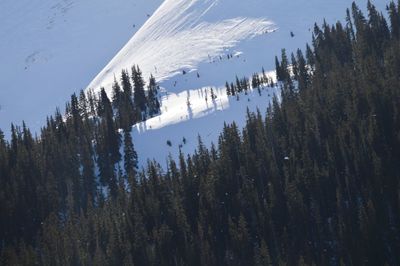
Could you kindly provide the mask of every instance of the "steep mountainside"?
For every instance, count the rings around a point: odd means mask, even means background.
[[[324,17],[329,24],[344,19],[343,10],[351,5],[352,1],[320,0],[299,1],[279,0],[249,0],[245,1],[227,0],[154,0],[82,1],[68,0],[32,2],[27,0],[15,1],[7,0],[0,3],[0,37],[0,55],[2,63],[0,67],[0,127],[7,132],[11,122],[19,123],[24,119],[33,130],[38,130],[43,123],[46,115],[52,114],[56,106],[62,107],[71,93],[85,87],[97,90],[103,85],[109,93],[114,76],[119,77],[121,70],[136,64],[143,70],[145,79],[152,73],[162,87],[162,106],[160,115],[136,126],[133,133],[142,166],[148,158],[155,158],[162,162],[169,153],[176,156],[180,145],[184,152],[192,152],[196,145],[196,136],[201,135],[207,144],[216,139],[224,121],[228,122],[237,121],[240,127],[244,124],[246,107],[253,110],[270,99],[277,89],[264,90],[261,98],[254,92],[238,100],[226,95],[224,88],[225,81],[234,81],[236,75],[240,78],[261,71],[262,67],[268,71],[274,69],[274,56],[280,54],[281,48],[286,48],[288,53],[304,47],[311,34],[315,22],[322,23]],[[376,1],[377,8],[384,9],[384,1]],[[212,86],[217,97],[211,102],[210,97]],[[362,7],[366,7],[366,0],[355,1]],[[183,137],[188,144],[182,146]],[[173,146],[165,145],[169,139]]]
[[[136,125],[133,135],[141,166],[145,166],[147,159],[154,159],[162,163],[170,153],[176,160],[180,150],[186,153],[192,153],[197,145],[197,136],[201,136],[205,144],[209,145],[212,141],[216,142],[225,122],[235,122],[241,127],[245,122],[245,112],[247,108],[253,111],[269,102],[278,89],[267,89],[259,96],[257,91],[241,97],[238,102],[235,97],[227,97],[224,86],[225,81],[234,81],[236,75],[240,78],[244,76],[250,77],[254,72],[260,72],[262,68],[270,70],[275,68],[274,57],[281,53],[282,48],[287,49],[288,55],[299,48],[304,48],[311,35],[315,21],[322,24],[324,17],[329,24],[344,19],[343,10],[351,5],[351,1],[301,1],[251,0],[247,1],[225,0],[166,0],[154,14],[87,87],[98,91],[103,86],[110,95],[114,78],[119,76],[122,69],[130,69],[133,64],[139,65],[146,80],[152,73],[163,89],[161,115]],[[210,101],[211,87],[218,97],[214,100]],[[358,1],[360,6],[366,7],[366,1]],[[274,78],[273,73],[268,74]]]

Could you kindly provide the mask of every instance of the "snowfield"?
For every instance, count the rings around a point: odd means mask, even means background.
[[[224,122],[236,121],[239,127],[244,126],[247,107],[254,112],[258,107],[263,114],[274,93],[279,95],[279,88],[266,88],[260,97],[256,90],[237,99],[226,95],[224,85],[226,81],[234,81],[236,75],[240,78],[249,77],[263,68],[269,72],[275,68],[274,56],[280,54],[283,47],[289,55],[311,40],[311,33],[315,22],[321,24],[324,19],[331,24],[339,20],[344,21],[345,9],[351,6],[352,0],[163,0],[117,0],[113,1],[99,0],[43,0],[39,1],[19,0],[2,0],[0,4],[0,128],[8,132],[11,121],[18,124],[23,120],[36,132],[44,123],[46,115],[52,114],[57,106],[62,108],[72,93],[84,88],[98,90],[104,86],[109,93],[114,76],[119,77],[122,69],[130,69],[133,64],[139,65],[146,80],[152,72],[162,88],[162,106],[160,115],[134,126],[133,135],[141,166],[145,165],[146,160],[154,158],[162,163],[169,154],[176,159],[179,149],[186,153],[193,152],[197,144],[197,136],[201,135],[205,145],[216,142]],[[387,0],[381,0],[373,2],[381,11],[385,7]],[[367,0],[357,0],[357,4],[362,8],[366,7]],[[210,98],[211,88],[218,97],[214,100]],[[167,145],[168,139],[172,145]]]
[[[38,1],[26,0],[0,0],[0,128],[8,134],[11,122],[18,124],[25,120],[30,128],[37,132],[45,123],[47,115],[53,114],[57,106],[63,109],[71,94],[85,88],[104,66],[126,43],[161,4],[163,0],[42,0]]]

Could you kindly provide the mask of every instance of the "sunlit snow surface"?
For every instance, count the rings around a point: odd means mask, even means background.
[[[226,54],[230,48],[234,48],[239,42],[275,30],[274,24],[263,17],[255,18],[243,16],[247,13],[242,10],[242,16],[236,16],[228,11],[230,5],[244,5],[235,1],[225,0],[166,0],[155,13],[133,37],[128,43],[94,80],[88,87],[96,89],[103,86],[110,92],[115,73],[119,74],[122,68],[129,69],[133,63],[138,64],[147,78],[152,72],[159,82],[178,74],[180,69],[195,69],[199,63],[214,59],[218,56]]]

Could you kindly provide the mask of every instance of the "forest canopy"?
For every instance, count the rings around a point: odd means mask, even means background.
[[[0,264],[11,265],[325,265],[399,265],[400,236],[400,3],[389,2],[385,16],[369,2],[365,16],[354,2],[344,23],[314,25],[311,45],[290,55],[283,50],[276,62],[277,77],[282,91],[281,101],[275,99],[265,114],[247,112],[247,124],[242,130],[234,123],[225,125],[217,143],[208,148],[199,137],[197,151],[190,155],[180,154],[178,162],[170,159],[167,169],[162,169],[157,162],[150,161],[145,169],[139,169],[130,129],[133,124],[158,113],[157,86],[154,79],[149,82],[147,91],[137,65],[130,72],[124,71],[113,87],[113,100],[102,90],[99,97],[90,92],[72,96],[63,115],[58,111],[48,119],[39,137],[33,137],[27,126],[13,127],[10,142],[0,133]]]

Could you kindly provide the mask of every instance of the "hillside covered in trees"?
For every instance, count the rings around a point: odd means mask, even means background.
[[[289,56],[283,49],[281,58],[276,60],[277,77],[282,88],[282,101],[275,100],[272,105],[256,113],[247,112],[247,125],[241,130],[234,123],[225,125],[218,142],[209,149],[203,145],[200,137],[197,151],[190,155],[181,154],[178,161],[169,160],[168,169],[161,169],[157,162],[149,162],[146,169],[137,169],[137,157],[129,131],[133,124],[156,114],[159,109],[155,80],[150,81],[146,92],[138,67],[134,67],[131,73],[124,71],[119,82],[114,82],[112,102],[103,89],[99,96],[84,93],[72,96],[64,116],[58,111],[50,118],[38,137],[33,137],[27,126],[13,127],[10,142],[0,133],[0,264],[11,265],[321,265],[398,265],[400,249],[400,19],[399,2],[388,4],[388,16],[383,16],[371,3],[365,16],[355,4],[348,11],[345,23],[316,25],[313,31],[312,45]],[[239,85],[231,94],[241,94]]]

